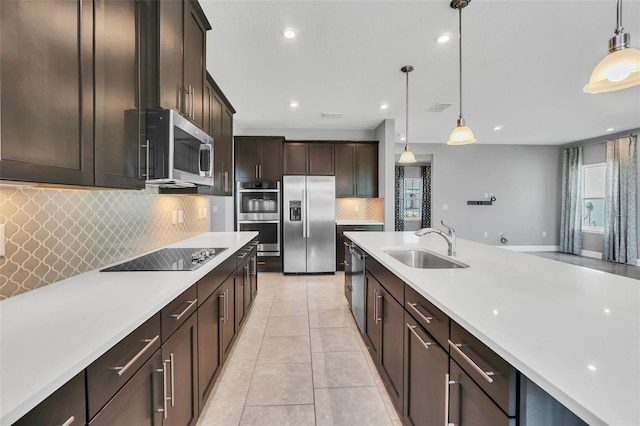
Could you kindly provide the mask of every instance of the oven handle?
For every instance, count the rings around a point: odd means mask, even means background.
[[[239,224],[254,224],[265,223],[278,224],[281,222],[278,220],[242,220],[237,222]]]
[[[247,192],[253,192],[278,193],[281,191],[278,189],[239,189],[236,191],[240,193]]]

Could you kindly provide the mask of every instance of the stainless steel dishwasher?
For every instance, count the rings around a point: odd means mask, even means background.
[[[351,280],[352,286],[351,309],[355,319],[361,332],[365,332],[365,264],[366,255],[360,248],[355,245],[351,245],[349,249],[351,253]]]

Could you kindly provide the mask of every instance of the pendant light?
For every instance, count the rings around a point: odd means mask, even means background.
[[[609,40],[609,53],[598,64],[593,71],[589,82],[582,90],[587,93],[602,93],[614,91],[640,85],[640,51],[629,47],[630,39],[630,35],[624,32],[622,25],[622,13],[621,0],[617,0],[617,24],[614,37]]]
[[[399,159],[399,163],[415,163],[416,159],[413,152],[409,150],[408,146],[409,134],[408,130],[409,116],[409,76],[408,78],[409,72],[414,71],[414,67],[410,65],[407,65],[403,67],[402,66],[401,71],[405,73],[406,77],[406,118],[405,141],[405,145],[404,150]]]
[[[459,99],[459,115],[456,128],[451,133],[447,145],[463,145],[477,142],[470,128],[465,125],[465,123],[462,112],[462,9],[468,5],[471,0],[453,0],[450,4],[451,7],[459,10]]]

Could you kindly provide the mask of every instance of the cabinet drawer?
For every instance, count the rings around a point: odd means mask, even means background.
[[[198,305],[201,305],[226,279],[230,275],[235,271],[236,265],[236,259],[234,255],[232,255],[224,261],[200,280],[197,283],[197,293]]]
[[[404,291],[405,283],[399,278],[392,273],[371,256],[367,256],[365,263],[367,269],[383,286],[401,305],[404,303]]]
[[[449,350],[448,344],[449,334],[449,317],[413,289],[409,285],[405,285],[405,299],[404,308],[424,329],[428,331],[439,344],[448,352]]]
[[[257,261],[257,267],[259,272],[282,272],[282,260],[280,256],[258,256]]]
[[[236,263],[236,268],[242,264],[249,256],[254,247],[254,246],[251,242],[247,244],[242,248],[235,253]]]
[[[51,425],[84,425],[86,422],[85,399],[85,372],[84,370],[73,378],[15,423],[14,426]]]
[[[197,296],[197,286],[194,284],[166,306],[161,311],[162,339],[163,344],[191,315],[197,310],[198,301]]]
[[[168,375],[163,364],[160,351],[155,351],[150,358],[123,387],[89,423],[89,426],[118,426],[125,425],[148,426],[163,425],[163,410],[168,409],[169,402],[163,402],[163,388],[167,387]]]
[[[144,323],[90,365],[87,369],[87,396],[89,418],[93,417],[111,398],[136,372],[151,356],[156,350],[160,348],[161,338],[160,314],[158,313]]]
[[[493,400],[502,410],[510,416],[516,416],[516,398],[518,373],[510,364],[456,323],[451,320],[451,335],[449,343],[449,354],[465,371]],[[481,373],[480,370],[486,374]]]
[[[449,410],[449,415],[448,424],[453,425],[476,426],[516,426],[516,418],[509,418],[480,388],[458,364],[451,360],[450,365]]]

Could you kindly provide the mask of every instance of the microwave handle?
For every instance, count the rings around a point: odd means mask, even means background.
[[[200,152],[199,171],[200,173],[205,172],[207,176],[212,176],[213,170],[213,149],[212,144],[206,144],[202,145]],[[204,152],[207,152],[209,161],[208,168],[205,170],[203,170],[202,165],[203,165],[202,160],[202,156]]]

